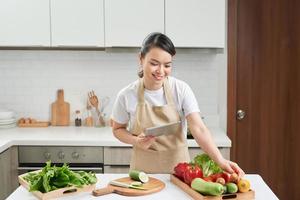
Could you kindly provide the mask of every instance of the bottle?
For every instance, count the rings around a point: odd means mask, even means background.
[[[90,127],[94,125],[93,119],[91,111],[92,107],[89,105],[87,105],[87,118],[85,120],[85,125]]]
[[[81,120],[80,111],[78,110],[76,110],[75,114],[76,112],[75,125],[76,126],[81,126],[81,122],[82,124]]]

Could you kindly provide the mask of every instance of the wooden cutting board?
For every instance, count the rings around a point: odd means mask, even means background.
[[[46,193],[43,193],[39,191],[32,191],[31,193],[37,197],[38,199],[45,200],[57,199],[58,198],[73,195],[78,194],[82,192],[89,192],[89,193],[93,191],[96,185],[97,184],[92,184],[94,185],[84,185],[83,187],[79,188],[78,188],[74,186],[57,189]],[[29,191],[30,187],[29,183],[23,178],[29,173],[26,173],[18,176],[19,183],[23,186]],[[39,170],[35,171],[33,172],[36,172],[41,171]]]
[[[69,126],[70,122],[70,104],[64,101],[64,91],[61,89],[59,89],[57,95],[57,99],[51,106],[51,125],[54,126]]]
[[[38,121],[36,122],[27,124],[25,123],[18,123],[18,126],[21,127],[48,127],[50,123],[51,122],[44,122]]]
[[[94,196],[99,196],[112,193],[115,193],[126,196],[140,196],[155,193],[160,191],[165,187],[165,183],[155,178],[149,177],[149,181],[146,183],[144,183],[142,187],[148,189],[146,190],[142,190],[127,188],[120,187],[112,185],[109,184],[107,187],[94,190],[93,193]],[[116,181],[130,184],[131,183],[134,181],[129,177],[123,177],[125,178],[121,178],[114,180]]]
[[[243,193],[225,194],[224,194],[220,196],[206,196],[194,190],[188,185],[175,176],[171,174],[170,179],[170,181],[181,189],[192,197],[193,199],[198,200],[221,200],[225,199],[232,200],[251,200],[255,199],[255,194],[253,190]]]

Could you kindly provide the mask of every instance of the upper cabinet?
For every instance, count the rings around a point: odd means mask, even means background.
[[[226,21],[225,14],[225,0],[165,0],[165,21],[166,33],[171,39],[176,47],[215,48],[224,48],[225,44],[225,25]]]
[[[164,32],[164,0],[105,0],[105,47],[138,47],[142,45],[143,40],[149,33],[154,32]]]
[[[51,34],[52,46],[71,46],[104,47],[104,5],[104,0],[87,0],[89,1],[81,0],[51,0]]]
[[[58,47],[140,47],[145,37],[152,32],[162,32],[169,36],[177,47],[194,48],[224,48],[225,40],[225,25],[226,21],[225,14],[226,0],[106,0],[2,0],[0,3],[0,46],[26,46],[30,47],[35,46]]]
[[[0,0],[0,46],[50,46],[50,29],[49,0]]]

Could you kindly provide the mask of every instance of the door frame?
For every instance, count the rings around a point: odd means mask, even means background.
[[[227,134],[231,140],[231,150],[230,156],[231,160],[235,160],[237,151],[236,144],[237,138],[237,123],[236,119],[237,103],[237,53],[238,55],[237,48],[238,43],[237,38],[237,32],[238,4],[238,0],[228,0],[228,18],[227,45],[228,59],[227,63],[228,67],[227,72],[227,111]]]

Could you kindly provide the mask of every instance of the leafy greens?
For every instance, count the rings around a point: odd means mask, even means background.
[[[194,163],[199,166],[201,167],[204,177],[207,177],[213,174],[218,173],[224,171],[206,154],[198,154],[194,159]]]
[[[94,173],[90,172],[80,171],[74,171],[70,170],[68,165],[66,163],[61,167],[51,166],[51,162],[49,160],[41,171],[37,172],[29,172],[24,178],[30,185],[30,191],[39,191],[43,193],[52,191],[60,188],[74,186],[79,187],[83,187],[83,185],[90,185],[96,183],[97,179]]]

